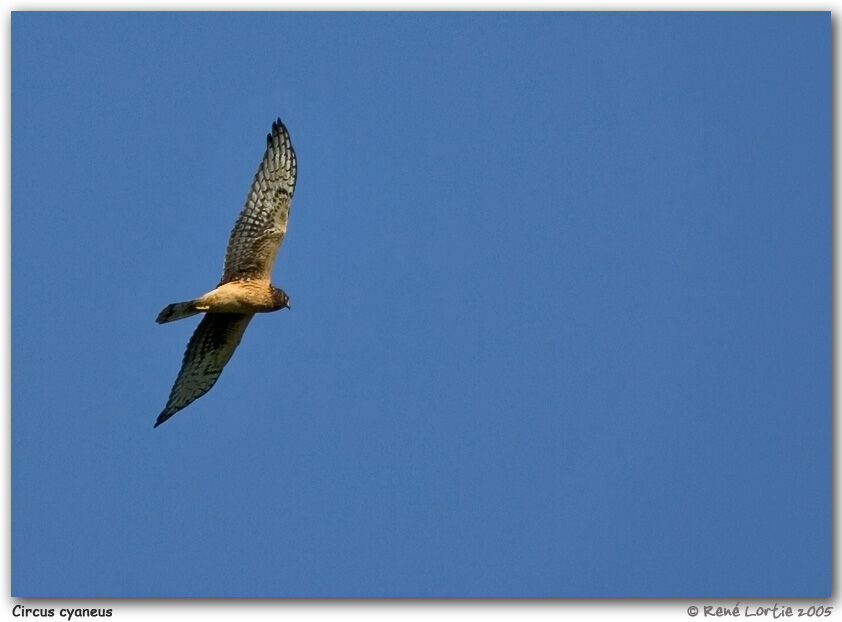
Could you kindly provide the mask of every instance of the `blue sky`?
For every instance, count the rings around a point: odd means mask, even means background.
[[[12,596],[827,596],[830,591],[831,269],[829,13],[531,14],[15,14],[12,18]],[[218,383],[208,394],[153,431],[197,320],[158,326],[153,320],[163,305],[207,292],[219,280],[226,241],[264,148],[265,135],[278,115],[288,125],[300,164],[288,235],[272,279],[292,297],[293,310],[256,317]]]

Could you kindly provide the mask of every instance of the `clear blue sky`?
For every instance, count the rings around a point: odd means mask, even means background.
[[[12,590],[14,596],[518,595],[523,596],[827,596],[830,591],[831,358],[830,13],[532,14],[16,14],[12,18]],[[291,295],[293,310],[256,317],[216,387],[154,431],[197,318],[159,327],[153,320],[163,305],[204,293],[218,282],[227,237],[264,149],[265,134],[279,115],[290,129],[300,166],[290,225],[272,280]]]

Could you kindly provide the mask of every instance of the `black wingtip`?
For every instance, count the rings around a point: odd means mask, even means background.
[[[166,421],[172,416],[170,415],[165,415],[163,412],[157,419],[152,429],[156,428]]]
[[[267,146],[272,144],[273,135],[274,136],[278,135],[283,136],[287,131],[279,116],[272,124],[272,129],[271,133],[267,134]]]
[[[282,134],[288,132],[285,126],[279,117],[273,122],[272,127],[272,134]]]

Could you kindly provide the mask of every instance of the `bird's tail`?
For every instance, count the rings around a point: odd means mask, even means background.
[[[155,322],[161,324],[178,320],[192,316],[200,312],[196,307],[195,300],[180,302],[170,304],[161,311],[157,317]]]

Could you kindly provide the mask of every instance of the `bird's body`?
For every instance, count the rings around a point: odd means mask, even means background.
[[[165,323],[188,317],[197,313],[255,313],[276,311],[289,306],[289,300],[284,292],[274,286],[267,280],[244,280],[225,282],[213,290],[196,299],[181,303],[174,303],[164,308],[156,319],[157,323]]]
[[[208,312],[235,313],[252,313],[277,311],[286,306],[283,295],[279,299],[278,292],[283,292],[270,284],[268,280],[260,281],[245,280],[224,283],[196,300],[197,309]]]
[[[239,343],[246,328],[255,313],[271,312],[290,307],[289,298],[285,292],[270,283],[272,266],[286,231],[290,205],[296,181],[297,163],[288,132],[279,119],[272,125],[272,133],[267,136],[267,148],[251,187],[246,203],[236,222],[227,246],[222,279],[216,288],[193,300],[169,304],[158,314],[157,323],[166,323],[201,313],[206,314],[194,333],[187,347],[179,374],[172,389],[166,406],[156,421],[155,428],[209,390],[214,384]]]

